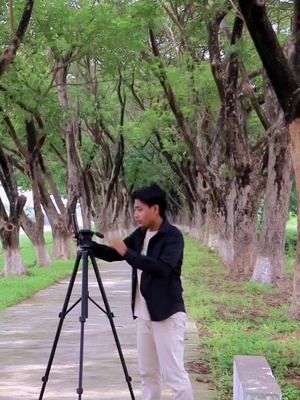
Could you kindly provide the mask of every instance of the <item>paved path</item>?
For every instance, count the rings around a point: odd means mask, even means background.
[[[0,400],[38,400],[42,384],[41,379],[44,376],[55,334],[59,321],[58,316],[62,308],[69,283],[68,279],[38,293],[31,298],[17,305],[0,312]],[[131,399],[109,321],[105,314],[89,301],[89,315],[85,325],[83,384],[82,400],[121,400]],[[111,310],[115,316],[114,321],[129,374],[132,379],[132,386],[136,400],[141,400],[140,383],[137,367],[137,354],[135,342],[135,324],[131,317],[130,304],[130,267],[124,262],[109,264],[102,261],[99,265],[100,273]],[[78,369],[80,338],[80,324],[79,319],[81,308],[79,304],[66,316],[50,373],[49,379],[42,400],[78,400]],[[193,321],[189,318],[187,327],[186,360],[190,361],[199,359],[197,333]],[[216,397],[214,392],[208,389],[208,385],[196,381],[196,375],[190,374],[196,400],[212,400]],[[89,296],[104,308],[101,294],[97,285],[93,269],[90,265],[89,278]],[[81,288],[81,273],[78,273],[73,290],[70,305],[80,298]],[[163,399],[172,399],[169,391],[165,389]]]

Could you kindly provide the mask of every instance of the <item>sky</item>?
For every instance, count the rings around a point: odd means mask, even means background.
[[[26,191],[18,194],[23,194],[26,198],[27,196],[26,206],[28,206],[33,207],[33,203],[32,192],[30,191]],[[8,200],[5,192],[2,186],[0,186],[0,197],[4,205],[8,205]]]

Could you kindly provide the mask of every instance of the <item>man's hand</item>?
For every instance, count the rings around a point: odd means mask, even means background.
[[[109,245],[115,249],[121,256],[124,256],[126,254],[127,250],[127,248],[125,244],[121,239],[117,238],[114,238],[109,241]]]

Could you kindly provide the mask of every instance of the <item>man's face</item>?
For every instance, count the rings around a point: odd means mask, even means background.
[[[149,228],[156,222],[159,217],[159,209],[158,205],[154,205],[150,207],[146,204],[137,199],[135,199],[134,206],[134,217],[140,226],[144,227]]]

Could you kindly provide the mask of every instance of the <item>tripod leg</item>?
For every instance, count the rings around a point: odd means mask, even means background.
[[[120,360],[122,365],[125,377],[131,397],[132,400],[136,400],[135,399],[133,391],[131,384],[131,378],[129,375],[123,354],[114,323],[113,319],[113,315],[111,311],[101,278],[100,275],[96,262],[95,258],[93,254],[90,254],[91,259],[92,263],[94,269],[98,284],[103,300],[105,307],[107,316],[109,320],[113,334],[116,345],[119,355]]]
[[[89,295],[88,288],[88,251],[83,250],[82,253],[82,283],[81,306],[81,315],[79,319],[81,324],[80,341],[80,347],[79,370],[79,383],[77,391],[78,395],[78,400],[81,400],[83,391],[82,383],[83,381],[83,364],[84,342],[84,329],[86,320],[88,317],[88,299]]]
[[[66,316],[67,310],[75,280],[78,269],[79,264],[81,257],[81,251],[78,251],[70,281],[65,299],[61,313],[59,315],[60,320],[57,329],[55,337],[50,355],[45,374],[41,381],[43,382],[39,397],[39,400],[43,399],[44,392],[47,384],[51,368],[55,353],[60,335],[65,316]]]

